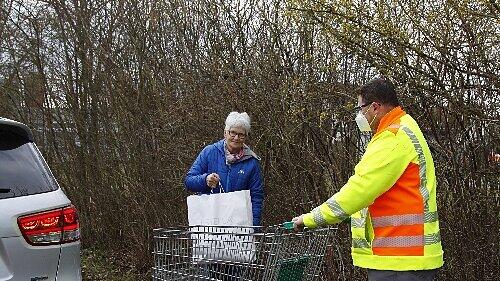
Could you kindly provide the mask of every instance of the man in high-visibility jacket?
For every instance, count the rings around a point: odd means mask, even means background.
[[[443,254],[440,235],[436,199],[436,183],[435,170],[431,153],[419,127],[413,118],[400,107],[394,85],[386,78],[378,77],[373,79],[359,89],[356,122],[361,131],[372,131],[373,135],[360,162],[354,167],[354,173],[340,190],[324,203],[308,213],[292,219],[296,228],[304,226],[311,228],[342,222],[350,217],[352,237],[352,256],[354,265],[368,269],[368,277],[369,281],[390,280],[434,280],[438,270],[443,264]]]

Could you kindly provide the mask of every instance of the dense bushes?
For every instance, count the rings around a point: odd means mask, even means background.
[[[392,77],[398,86],[405,109],[415,117],[423,129],[434,154],[438,179],[438,200],[446,264],[439,280],[489,280],[498,266],[499,164],[488,159],[491,152],[500,152],[499,103],[499,6],[491,1],[427,1],[415,3],[411,1],[225,1],[221,0],[163,1],[32,1],[8,0],[2,2],[0,29],[0,115],[28,123],[34,130],[37,141],[63,187],[81,212],[84,247],[121,249],[135,260],[135,266],[146,272],[149,265],[151,228],[186,223],[186,206],[182,178],[202,146],[222,137],[224,118],[230,110],[247,111],[253,119],[251,145],[261,157],[266,186],[264,224],[275,224],[308,210],[325,200],[344,184],[362,152],[365,139],[356,129],[351,109],[356,101],[351,90],[379,73]],[[348,230],[342,225],[343,264],[350,265]],[[363,272],[346,265],[345,279],[363,279]]]

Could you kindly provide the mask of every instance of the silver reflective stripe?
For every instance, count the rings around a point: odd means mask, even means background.
[[[352,247],[355,248],[370,248],[370,247],[366,239],[358,238],[353,238],[352,241]]]
[[[319,226],[323,226],[327,224],[326,220],[323,217],[320,211],[319,207],[316,207],[316,208],[312,210],[313,219],[315,223]]]
[[[424,215],[424,222],[426,223],[438,221],[438,213],[436,212],[426,212]]]
[[[441,242],[440,233],[441,232],[436,232],[438,233],[428,234],[430,235],[425,235],[424,239],[425,243],[425,245],[429,245],[434,244]]]
[[[368,208],[362,208],[364,209],[360,210],[361,216],[361,218],[355,218],[351,217],[351,227],[358,228],[364,228],[365,226],[367,214],[368,212]]]
[[[365,224],[365,222],[366,218],[352,218],[351,216],[351,226],[357,228],[364,228]]]
[[[402,236],[388,237],[376,238],[373,242],[373,247],[411,247],[429,245],[438,243],[441,241],[439,232],[431,234],[426,235],[408,236]]]
[[[410,225],[423,224],[424,220],[424,218],[423,214],[406,214],[404,215],[383,216],[381,217],[372,217],[372,222],[374,227],[399,226],[406,225]]]
[[[409,137],[411,140],[417,153],[419,161],[419,165],[420,185],[419,189],[423,198],[424,206],[424,213],[427,213],[429,211],[428,204],[429,197],[429,193],[426,186],[427,185],[426,170],[426,161],[421,144],[419,143],[418,139],[414,133],[407,127],[403,125],[402,129]]]
[[[386,237],[376,238],[373,242],[373,247],[406,247],[423,246],[424,244],[424,236],[422,235],[418,235],[416,236],[402,236]]]
[[[343,210],[335,199],[331,198],[326,201],[326,203],[327,205],[333,213],[335,217],[337,217],[341,222],[350,216]]]

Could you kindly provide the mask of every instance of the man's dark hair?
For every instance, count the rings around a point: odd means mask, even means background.
[[[372,79],[357,90],[357,94],[361,96],[364,102],[377,102],[381,104],[387,105],[398,106],[400,105],[395,88],[392,82],[388,79],[384,77],[380,76]]]

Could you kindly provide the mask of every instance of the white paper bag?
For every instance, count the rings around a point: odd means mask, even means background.
[[[206,195],[192,195],[187,198],[188,210],[188,220],[192,230],[191,238],[193,242],[192,255],[194,259],[198,261],[211,260],[218,260],[244,262],[252,262],[255,257],[255,245],[252,235],[253,229],[247,227],[253,224],[252,206],[249,190],[239,191]],[[244,227],[215,227],[217,226],[248,226]]]

